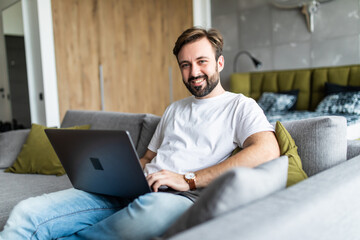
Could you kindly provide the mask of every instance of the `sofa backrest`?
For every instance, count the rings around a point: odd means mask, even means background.
[[[140,157],[144,156],[145,153],[153,135],[159,122],[161,118],[158,116],[157,116],[150,114],[146,114],[142,127],[142,128],[139,141],[137,147],[137,151]]]
[[[325,116],[323,117],[319,117],[307,119],[285,122],[282,123],[294,140],[296,145],[298,146],[298,152],[301,159],[304,171],[310,176],[314,175],[320,172],[346,161],[347,159],[347,145],[346,130],[347,126],[346,119],[340,116]]]
[[[316,107],[325,96],[325,83],[327,82],[347,86],[360,86],[360,65],[351,65],[349,66],[318,68],[289,70],[240,73],[233,73],[230,78],[230,90],[236,93],[240,93],[258,100],[263,92],[277,92],[293,90],[299,90],[298,100],[296,106],[296,110],[315,110]]]
[[[298,147],[298,151],[302,161],[304,171],[310,176],[322,171],[347,160],[346,120],[344,117],[332,116],[327,116],[309,119],[285,122],[283,124],[295,141]],[[138,114],[114,112],[88,111],[72,111],[67,112],[63,120],[61,127],[69,127],[75,125],[91,124],[91,129],[107,129],[128,130],[136,147],[139,157],[141,157],[145,154],[148,145],[161,118],[151,114]]]
[[[153,133],[155,129],[160,118],[154,115],[148,114],[142,114],[126,113],[116,112],[94,111],[84,111],[70,110],[66,112],[66,113],[62,122],[61,127],[68,127],[76,125],[80,125],[91,124],[91,129],[114,130],[125,130],[129,131],[130,135],[137,150],[139,157],[143,156],[151,139]]]

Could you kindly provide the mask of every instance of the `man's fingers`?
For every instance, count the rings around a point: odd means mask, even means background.
[[[158,190],[162,184],[161,185],[161,180],[159,180],[155,182],[152,186],[152,188],[154,192],[158,192]]]
[[[146,178],[150,187],[152,187],[155,192],[155,188],[156,188],[156,192],[161,185],[161,180],[165,178],[166,176],[166,174],[164,174],[164,171],[159,171],[159,172],[151,174],[149,174]]]
[[[146,178],[150,187],[151,187],[156,193],[161,185],[167,186],[176,190],[181,191],[186,191],[190,188],[186,182],[181,174],[177,174],[166,170],[162,170],[160,171],[155,173],[149,174]]]
[[[149,186],[153,189],[154,192],[157,192],[161,185],[168,185],[166,184],[166,180],[165,176],[160,176],[154,177],[155,176],[151,177],[149,181],[148,182]]]

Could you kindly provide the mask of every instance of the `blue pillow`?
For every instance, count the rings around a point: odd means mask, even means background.
[[[356,91],[358,92],[342,92],[334,94],[333,94],[327,96],[320,102],[315,111],[317,112],[333,114],[353,114],[360,115],[360,91]]]
[[[326,82],[325,85],[325,94],[326,96],[332,94],[343,92],[349,92],[360,91],[360,86],[346,86],[330,83]]]
[[[276,93],[264,92],[258,101],[259,106],[262,108],[264,112],[282,112],[291,110],[294,106],[296,104],[297,98],[295,95],[279,93]]]

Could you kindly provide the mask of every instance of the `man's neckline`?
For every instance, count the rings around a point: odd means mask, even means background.
[[[196,96],[192,96],[193,100],[193,102],[198,103],[205,103],[215,101],[222,98],[223,97],[224,97],[229,93],[228,91],[224,91],[224,92],[216,96],[209,98],[204,98],[200,99],[195,97]]]

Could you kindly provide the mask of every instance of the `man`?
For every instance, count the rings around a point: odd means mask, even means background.
[[[210,182],[229,169],[238,166],[254,167],[279,156],[279,148],[271,126],[255,101],[240,94],[226,92],[221,85],[219,72],[224,68],[224,58],[222,54],[223,39],[216,30],[207,30],[196,28],[187,29],[178,39],[173,51],[178,61],[184,83],[193,96],[171,104],[164,113],[145,154],[140,160],[148,181],[154,192],[141,196],[134,201],[96,195],[73,189],[63,191],[25,200],[15,207],[3,231],[0,235],[0,239],[52,239],[56,238],[71,239],[150,239],[155,236],[160,236],[184,212],[190,207],[199,195],[199,190],[207,186]],[[229,157],[231,152],[237,145],[244,149],[233,156]]]

